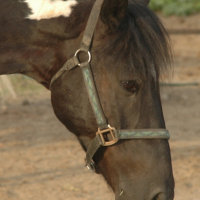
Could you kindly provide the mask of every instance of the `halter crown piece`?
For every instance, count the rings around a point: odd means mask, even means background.
[[[73,57],[68,60],[64,65],[54,76],[51,81],[50,88],[56,79],[57,79],[67,71],[71,70],[78,66],[81,68],[83,75],[88,94],[90,101],[98,126],[98,130],[95,137],[90,144],[87,150],[85,159],[87,168],[94,173],[95,170],[95,164],[93,160],[93,157],[98,149],[102,146],[109,146],[113,145],[122,139],[128,140],[129,139],[170,139],[170,135],[167,129],[146,129],[142,130],[138,129],[130,130],[119,130],[112,127],[108,124],[100,103],[93,76],[91,70],[90,64],[92,57],[90,52],[92,40],[101,9],[104,0],[96,0],[93,7],[88,20],[83,37],[80,47],[75,53]],[[88,61],[81,63],[79,61],[78,56],[80,52],[84,52],[88,54]],[[111,140],[108,141],[105,137],[108,133],[111,136]]]

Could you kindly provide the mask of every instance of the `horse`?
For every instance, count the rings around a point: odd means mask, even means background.
[[[115,193],[115,200],[172,200],[174,196],[174,184],[169,143],[162,109],[159,86],[159,80],[162,73],[169,69],[171,58],[169,38],[165,29],[156,15],[148,8],[149,0],[39,0],[0,0],[0,75],[7,74],[22,74],[32,78],[51,91],[51,100],[53,109],[57,117],[77,138],[86,153],[86,164],[89,169],[102,175]]]

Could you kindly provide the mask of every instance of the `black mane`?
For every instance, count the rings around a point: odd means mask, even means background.
[[[169,38],[167,33],[164,27],[158,17],[145,5],[135,0],[131,0],[128,7],[128,11],[124,19],[118,27],[117,31],[114,33],[108,33],[107,37],[109,41],[108,41],[102,46],[102,50],[107,54],[111,54],[115,59],[123,58],[127,63],[128,59],[131,63],[126,64],[130,66],[141,73],[145,72],[146,76],[151,73],[152,75],[152,71],[156,72],[157,77],[159,77],[160,73],[168,69],[171,65],[171,55]]]

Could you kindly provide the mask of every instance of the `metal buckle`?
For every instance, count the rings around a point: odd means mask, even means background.
[[[85,51],[81,49],[78,49],[75,53],[75,55],[73,56],[77,57],[80,52],[84,52],[88,54],[88,61],[86,62],[90,63],[91,61],[91,55],[90,51]],[[81,63],[79,63],[78,65],[79,67]]]
[[[86,164],[87,169],[92,173],[94,173],[96,170],[94,162],[93,161],[89,164]]]
[[[114,133],[116,130],[115,128],[110,126],[111,125],[108,125],[108,129],[102,130],[98,129],[98,133],[97,131],[96,135],[100,135],[100,137],[102,141],[102,146],[110,146],[118,142],[118,139],[116,138]],[[110,133],[110,134],[112,138],[112,139],[111,141],[107,141],[105,140],[104,135],[106,133]]]

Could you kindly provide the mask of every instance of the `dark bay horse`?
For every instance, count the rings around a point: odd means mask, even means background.
[[[51,91],[52,105],[55,113],[59,120],[72,132],[76,135],[84,150],[87,151],[95,136],[98,126],[89,98],[81,69],[77,67],[62,74],[50,85],[53,77],[74,54],[79,48],[90,13],[96,0],[0,0],[0,74],[12,74],[19,73],[31,77]],[[101,106],[106,119],[116,130],[165,129],[165,124],[163,116],[159,90],[159,77],[162,71],[167,68],[170,57],[170,52],[167,34],[159,19],[148,9],[149,0],[104,0],[90,47],[92,58],[90,64]],[[117,200],[172,200],[174,196],[174,181],[172,172],[170,150],[168,140],[156,138],[144,139],[120,140],[108,147],[102,146],[95,152],[93,159],[96,171],[104,176],[106,180],[113,190]],[[87,54],[81,52],[78,56],[78,60],[87,60]],[[102,137],[106,140],[110,140],[110,134],[114,130]]]

